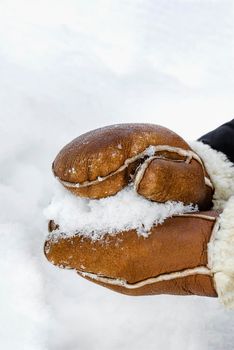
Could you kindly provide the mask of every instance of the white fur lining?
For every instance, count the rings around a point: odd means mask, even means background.
[[[208,257],[209,263],[208,267],[210,268],[214,275],[215,287],[220,300],[222,304],[229,308],[234,308],[234,196],[232,196],[226,204],[223,212],[217,221],[216,229],[213,232],[211,240],[208,245]]]
[[[189,143],[192,149],[200,156],[204,163],[206,169],[210,177],[215,189],[213,200],[214,209],[223,209],[227,200],[234,194],[234,164],[227,159],[226,155],[211,148],[210,146],[198,141],[193,141]]]

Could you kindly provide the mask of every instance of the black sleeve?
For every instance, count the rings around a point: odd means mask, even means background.
[[[214,149],[223,152],[229,159],[231,161],[234,163],[234,119],[232,119],[232,120],[220,126],[214,130],[204,135],[197,140],[202,142],[209,145]]]

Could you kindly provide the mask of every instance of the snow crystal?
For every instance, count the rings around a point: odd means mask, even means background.
[[[43,212],[48,220],[54,220],[59,226],[59,230],[54,234],[59,236],[62,233],[68,236],[72,236],[78,233],[94,240],[102,238],[106,233],[113,234],[125,230],[136,229],[138,234],[147,237],[150,229],[153,225],[162,224],[165,219],[173,215],[188,212],[196,211],[198,209],[192,205],[184,205],[180,202],[169,201],[165,203],[159,203],[150,201],[139,195],[135,192],[132,186],[128,186],[119,192],[115,196],[99,199],[89,199],[78,197],[74,195],[65,189],[60,184],[56,184],[54,196],[50,204]]]
[[[150,157],[155,155],[155,153],[156,147],[151,145],[152,146],[150,146],[146,149],[145,154]]]

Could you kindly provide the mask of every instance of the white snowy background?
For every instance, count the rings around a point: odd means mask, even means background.
[[[47,224],[42,212],[51,199],[54,180],[51,171],[51,163],[62,146],[83,132],[105,125],[122,122],[151,122],[169,127],[187,139],[194,139],[209,131],[233,117],[234,65],[234,2],[230,0],[156,0],[39,0],[0,0],[0,349],[5,350],[130,350],[153,349],[168,350],[230,350],[234,348],[234,313],[223,310],[216,299],[193,297],[154,296],[150,297],[129,297],[112,292],[80,278],[72,271],[61,270],[49,264],[43,256],[43,243],[47,229]]]

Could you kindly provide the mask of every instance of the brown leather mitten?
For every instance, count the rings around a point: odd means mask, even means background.
[[[234,306],[234,241],[230,242],[234,236],[234,225],[227,222],[230,213],[234,208],[234,197],[220,217],[217,211],[200,212],[192,214],[184,214],[166,219],[162,225],[153,226],[147,239],[138,235],[135,230],[131,230],[112,235],[107,234],[102,240],[93,241],[80,235],[70,237],[53,235],[53,231],[58,228],[52,221],[50,225],[50,234],[45,244],[45,254],[48,260],[57,266],[76,270],[78,274],[96,283],[118,292],[130,295],[166,294],[187,295],[195,295],[215,297],[219,295],[222,302],[230,306]]]
[[[73,227],[76,232],[61,230],[55,222],[51,221],[49,227],[51,232],[46,241],[44,251],[48,260],[58,266],[75,270],[83,277],[119,292],[131,295],[160,294],[162,293],[184,295],[192,294],[208,296],[218,296],[225,305],[234,306],[234,196],[234,168],[224,155],[199,142],[192,143],[192,148],[180,137],[166,128],[149,124],[124,124],[98,129],[80,136],[62,149],[53,163],[53,172],[63,186],[75,195],[68,199],[69,203],[80,197],[102,200],[106,197],[112,198],[124,193],[123,188],[130,189],[137,198],[148,199],[147,203],[158,202],[166,202],[170,200],[198,204],[200,209],[206,210],[212,208],[212,200],[216,210],[177,216],[166,219],[163,224],[151,225],[146,238],[138,234],[132,225],[128,225],[129,229],[113,234],[113,218],[107,205],[103,214],[111,218],[111,225],[102,239],[94,241],[84,236],[81,230],[77,230],[77,226]],[[68,213],[67,203],[61,203],[55,207],[60,209],[58,215],[61,219],[63,209]],[[128,212],[132,203],[129,197],[124,200]],[[121,217],[123,210],[122,203],[118,208],[117,214]],[[83,215],[75,210],[74,217]],[[94,232],[100,217],[96,217]]]
[[[152,201],[163,202],[170,200],[182,201],[184,203],[191,203],[198,204],[200,209],[210,209],[212,205],[213,186],[202,160],[181,137],[168,129],[160,126],[149,124],[121,124],[95,130],[80,136],[72,141],[61,150],[53,163],[53,171],[56,178],[69,190],[78,196],[99,199],[115,194],[130,183],[134,183],[134,188],[139,194]]]

